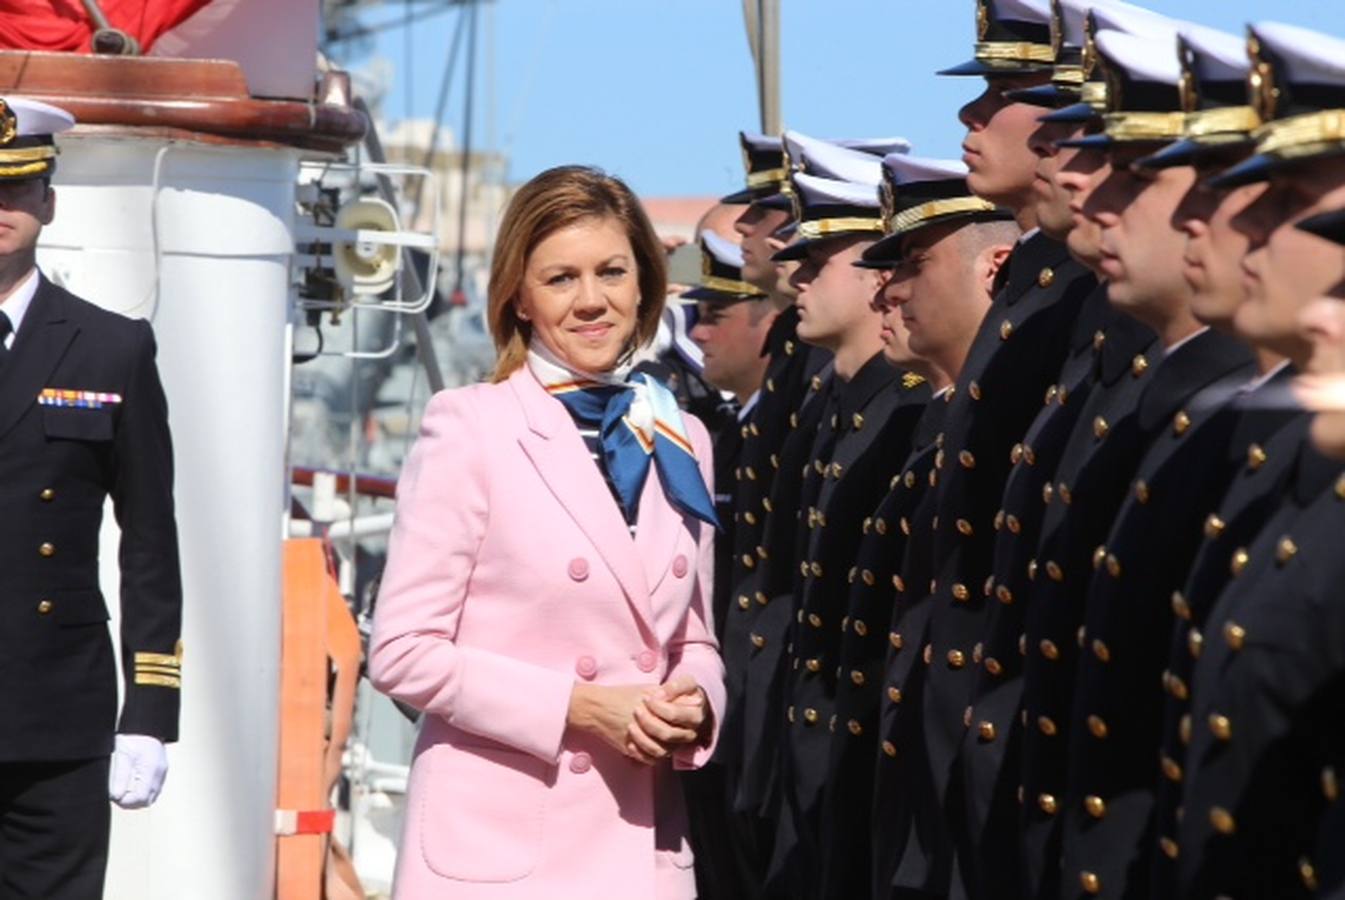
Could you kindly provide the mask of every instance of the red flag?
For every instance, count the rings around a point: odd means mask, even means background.
[[[89,53],[95,28],[81,0],[0,0],[0,48]],[[208,4],[211,0],[100,0],[100,6],[112,26],[134,36],[143,52],[148,50],[161,35],[175,27]]]

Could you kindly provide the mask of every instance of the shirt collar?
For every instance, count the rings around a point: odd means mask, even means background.
[[[27,311],[36,293],[40,283],[40,275],[38,270],[35,266],[30,273],[4,301],[0,303],[0,308],[10,320],[13,332],[17,334]]]
[[[757,404],[760,396],[760,389],[751,395],[742,405],[737,414],[737,420],[742,423],[749,417]]]
[[[1164,356],[1172,356],[1175,352],[1201,335],[1210,330],[1208,326],[1204,326],[1192,333],[1180,339],[1170,346],[1164,349]]]

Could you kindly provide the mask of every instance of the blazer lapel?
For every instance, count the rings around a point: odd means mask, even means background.
[[[642,491],[638,516],[635,544],[651,595],[658,586],[672,562],[678,530],[683,521],[682,513],[668,501],[657,472],[657,466],[651,461],[650,470]]]
[[[67,319],[60,293],[42,276],[39,286],[16,337],[8,359],[0,373],[0,437],[4,436],[36,401],[42,389],[49,386],[47,380],[61,360],[79,329]]]
[[[550,490],[588,539],[621,585],[637,617],[650,635],[655,634],[653,613],[649,597],[649,585],[626,523],[564,407],[547,393],[525,367],[510,377],[509,382],[521,404],[529,429],[518,436],[520,445]]]

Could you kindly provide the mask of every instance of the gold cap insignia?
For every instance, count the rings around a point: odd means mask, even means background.
[[[1084,43],[1081,63],[1085,79],[1091,79],[1098,63],[1098,52],[1096,44],[1096,34],[1098,30],[1097,20],[1091,10],[1086,17]]]
[[[991,15],[989,7],[990,0],[978,0],[976,18],[978,40],[983,41],[986,39],[990,26]]]
[[[7,145],[17,137],[17,117],[4,100],[0,99],[0,146]]]
[[[1276,84],[1274,68],[1269,61],[1262,58],[1259,39],[1249,30],[1247,47],[1251,65],[1248,77],[1248,87],[1249,103],[1263,122],[1268,122],[1275,118],[1275,112],[1281,92]]]
[[[1065,29],[1063,11],[1061,0],[1051,0],[1050,41],[1053,55],[1058,61],[1063,50],[1065,37]]]

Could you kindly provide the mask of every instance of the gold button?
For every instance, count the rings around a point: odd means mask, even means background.
[[[1005,523],[1011,533],[1016,535],[1021,532],[1021,521],[1015,516],[1010,514],[1005,517]]]
[[[964,727],[970,728],[973,715],[973,706],[968,706],[964,709],[964,713],[962,718]]]
[[[1000,584],[995,589],[995,596],[1001,603],[1007,605],[1012,604],[1014,598],[1010,589],[1005,584]]]
[[[39,546],[38,551],[41,556],[45,557],[49,557],[53,556],[55,552],[55,548],[53,544],[49,542],[44,542]]]
[[[755,648],[760,649],[764,647],[766,642],[764,637],[753,632],[750,637],[751,642]]]
[[[1268,458],[1265,450],[1258,444],[1254,443],[1249,446],[1247,454],[1247,464],[1250,469],[1254,471],[1259,469],[1264,465]]]
[[[904,579],[898,574],[894,574],[892,578],[893,586],[898,593],[905,593],[905,586]]]
[[[1056,398],[1059,392],[1059,386],[1055,384],[1051,384],[1048,388],[1045,394],[1044,405],[1049,406]]]
[[[1192,615],[1190,607],[1183,594],[1179,591],[1174,591],[1171,598],[1171,607],[1174,615],[1183,620],[1189,621]]]
[[[1236,651],[1241,649],[1245,643],[1246,632],[1244,628],[1233,621],[1225,622],[1223,630],[1223,634],[1226,641],[1230,648]]]
[[[769,558],[769,551],[764,546],[758,545],[756,548],[756,554],[761,560],[765,560]]]
[[[820,390],[823,384],[822,378],[815,374],[811,379],[810,384],[811,390],[815,392]]]
[[[955,669],[961,669],[965,664],[965,656],[963,652],[958,650],[950,650],[946,657],[949,667]]]
[[[1110,652],[1106,643],[1099,639],[1094,639],[1092,643],[1092,649],[1094,654],[1097,659],[1105,663],[1110,661]]]
[[[1012,464],[1016,465],[1021,462],[1023,455],[1023,443],[1016,443],[1011,450],[1010,459]]]
[[[972,536],[973,532],[973,528],[970,522],[966,519],[958,518],[955,524],[958,531],[965,536]]]
[[[1028,445],[1024,443],[1024,453],[1023,458],[1026,463],[1031,466],[1035,464],[1036,459],[1034,450]],[[1064,392],[1062,388],[1061,395],[1062,401],[1063,403]]]
[[[1055,277],[1054,271],[1049,267],[1045,267],[1040,272],[1037,280],[1040,287],[1044,289],[1049,287],[1053,284]]]
[[[999,329],[1001,340],[1008,340],[1014,332],[1014,327],[1011,321],[1005,320],[1001,322]]]
[[[1105,802],[1101,797],[1094,795],[1089,795],[1084,798],[1084,807],[1088,814],[1094,818],[1100,819],[1105,816],[1106,808]]]
[[[1099,545],[1095,550],[1092,556],[1092,566],[1094,570],[1099,569],[1105,561],[1106,557],[1106,549],[1105,545]]]
[[[852,735],[859,736],[863,730],[861,725],[856,719],[850,719],[847,723],[847,728]]]
[[[792,705],[787,708],[786,717],[789,722],[792,723],[796,722],[795,709]]]
[[[1192,658],[1199,658],[1203,645],[1203,634],[1198,630],[1192,627],[1187,636],[1188,650]]]
[[[742,610],[746,610],[750,608],[751,600],[745,595],[741,595],[738,599],[738,605]]]
[[[1033,559],[1029,561],[1027,568],[1027,573],[1029,580],[1035,580],[1036,574],[1038,570],[1038,565],[1037,560]]]
[[[976,462],[972,453],[966,450],[964,450],[959,452],[958,456],[959,462],[965,469],[974,469]]]
[[[865,569],[861,571],[861,579],[867,587],[875,585],[876,579],[874,574],[871,570]]]
[[[1295,542],[1289,537],[1285,536],[1278,542],[1276,553],[1276,560],[1278,565],[1283,566],[1297,554],[1298,550]]]
[[[1159,839],[1159,846],[1164,855],[1173,860],[1177,859],[1179,854],[1179,847],[1175,840],[1169,837],[1164,836]]]
[[[744,518],[748,525],[757,525],[757,519],[754,513],[750,511],[744,512]]]
[[[997,676],[1001,674],[1003,670],[1001,665],[998,660],[992,657],[987,657],[984,662],[984,665],[987,672],[993,676]]]
[[[791,340],[786,340],[784,347],[786,355],[792,356],[795,351],[795,342]]]
[[[815,628],[820,628],[822,625],[822,620],[818,614],[814,613],[809,613],[807,618],[810,625]]]
[[[916,482],[916,476],[914,472],[908,470],[903,477],[903,482],[908,489],[914,487]]]
[[[874,529],[880,536],[887,535],[888,527],[886,520],[882,518],[876,518],[874,521]]]
[[[37,606],[37,611],[41,614],[45,615],[50,613],[53,609],[54,605],[52,601],[48,599],[42,599]]]
[[[1141,354],[1137,354],[1132,360],[1131,369],[1133,377],[1139,377],[1148,369],[1149,365],[1147,358]]]
[[[1048,639],[1041,639],[1039,646],[1042,656],[1049,660],[1056,661],[1059,657],[1059,650],[1057,646],[1054,642]]]
[[[1097,739],[1106,739],[1108,732],[1108,727],[1105,721],[1100,717],[1096,715],[1091,715],[1087,717],[1087,722],[1090,733]]]
[[[746,475],[749,480],[757,480],[757,474],[753,468],[749,466],[750,467],[745,467],[744,471]]]
[[[1213,539],[1219,536],[1223,532],[1226,527],[1226,523],[1216,514],[1210,514],[1207,518],[1204,527],[1204,533],[1207,539]]]
[[[1055,815],[1058,809],[1058,804],[1054,796],[1050,794],[1044,793],[1038,796],[1038,804],[1041,810],[1048,815]]]
[[[767,605],[768,599],[766,595],[760,591],[754,593],[754,598],[759,605]]]
[[[974,380],[969,385],[968,391],[973,400],[979,401],[982,397],[982,392],[979,383]]]
[[[1188,414],[1184,411],[1180,411],[1174,416],[1173,425],[1173,431],[1175,435],[1180,436],[1184,434],[1189,428],[1191,424],[1191,420]]]
[[[820,672],[821,666],[821,660],[816,658],[812,658],[805,661],[805,666],[809,672],[814,673]]]
[[[815,724],[818,720],[819,716],[817,710],[812,708],[806,708],[803,713],[803,716],[806,723],[810,725]]]
[[[862,637],[867,636],[867,626],[865,622],[857,619],[853,624],[853,628],[856,634]]]
[[[862,686],[865,682],[865,677],[861,671],[857,670],[852,670],[850,676],[853,683],[858,686]]]
[[[978,735],[980,740],[984,742],[990,742],[994,740],[997,734],[996,726],[991,722],[987,721],[981,721],[978,725]]]
[[[1306,888],[1312,891],[1316,891],[1319,886],[1319,881],[1312,862],[1306,857],[1302,857],[1298,862],[1298,870],[1301,879]]]
[[[864,417],[859,413],[854,413],[852,417],[852,425],[855,430],[861,430],[864,424]]]
[[[1040,732],[1048,737],[1057,735],[1058,730],[1056,725],[1052,719],[1046,716],[1039,716],[1037,722]]]
[[[1049,577],[1054,581],[1059,582],[1063,582],[1063,572],[1060,566],[1055,561],[1048,561],[1046,564],[1046,570]]]
[[[1026,656],[1026,634],[1024,633],[1018,637],[1018,651],[1020,656]]]
[[[1093,422],[1093,431],[1097,439],[1105,438],[1109,430],[1109,425],[1103,416],[1097,416]]]
[[[1052,484],[1048,482],[1042,486],[1042,498],[1044,503],[1049,505],[1053,498],[1054,489]]]
[[[1056,491],[1062,502],[1068,505],[1072,502],[1072,496],[1069,486],[1062,482],[1057,485]]]
[[[1161,769],[1165,777],[1174,782],[1181,782],[1183,775],[1182,767],[1173,759],[1163,754],[1160,761]]]
[[[1245,569],[1249,562],[1249,555],[1246,549],[1240,548],[1234,552],[1231,560],[1230,569],[1233,576],[1239,576]]]
[[[1189,745],[1191,737],[1191,718],[1189,714],[1184,714],[1179,722],[1179,735],[1180,739],[1184,745]]]
[[[903,696],[901,690],[894,686],[889,686],[887,690],[887,694],[889,701],[895,704],[901,704]]]
[[[1137,480],[1134,491],[1137,501],[1141,504],[1147,504],[1152,496],[1148,484],[1143,480]]]
[[[1100,351],[1105,342],[1106,336],[1102,330],[1097,330],[1094,335],[1092,344],[1094,351]]]
[[[1184,680],[1175,674],[1171,674],[1168,680],[1168,688],[1170,695],[1181,701],[1187,700],[1189,696],[1189,689]]]
[[[890,741],[886,740],[882,742],[882,749],[885,755],[891,758],[895,758],[897,751],[895,745]]]
[[[1231,739],[1231,722],[1227,717],[1217,713],[1212,713],[1209,717],[1208,722],[1211,732],[1215,738],[1221,741],[1227,741]]]
[[[809,570],[812,576],[816,578],[821,578],[823,574],[823,569],[819,562],[814,561],[809,564]]]
[[[1087,893],[1093,895],[1100,893],[1101,889],[1101,883],[1099,877],[1094,873],[1087,871],[1080,872],[1080,884],[1083,890]]]
[[[1106,567],[1109,574],[1114,578],[1120,578],[1122,570],[1118,558],[1113,554],[1109,553],[1106,558]]]
[[[45,502],[49,502],[53,500],[55,496],[55,491],[51,488],[44,488],[39,495],[40,499]]]
[[[958,583],[951,586],[951,591],[953,598],[960,602],[965,602],[969,599],[970,593],[967,587],[962,584]]]
[[[1224,835],[1230,835],[1234,833],[1236,829],[1236,823],[1231,813],[1222,807],[1218,806],[1213,806],[1209,812],[1209,817],[1211,824],[1215,830]]]
[[[741,561],[745,568],[751,569],[755,567],[756,561],[750,554],[742,554]]]
[[[1323,768],[1320,776],[1322,792],[1325,799],[1333,804],[1339,799],[1340,793],[1338,779],[1334,767],[1328,766]]]
[[[899,650],[902,649],[904,643],[902,635],[899,633],[894,631],[889,633],[889,642],[893,649]]]

